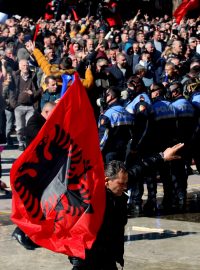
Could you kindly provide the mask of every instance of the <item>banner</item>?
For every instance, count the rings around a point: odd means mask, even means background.
[[[12,214],[11,219],[16,224],[37,244],[53,251],[83,258],[85,257],[85,249],[90,249],[95,239],[102,222],[105,208],[105,183],[103,163],[99,145],[98,133],[94,116],[93,110],[88,99],[87,94],[77,74],[75,74],[75,80],[63,96],[50,117],[32,142],[13,165],[10,173],[13,196],[12,205]]]
[[[199,7],[200,6],[199,3],[200,3],[199,0],[183,0],[182,2],[174,12],[173,16],[176,18],[176,21],[179,25],[180,23],[180,22],[185,15],[186,15],[188,11]]]

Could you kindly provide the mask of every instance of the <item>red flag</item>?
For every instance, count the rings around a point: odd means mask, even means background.
[[[76,73],[75,80],[61,99],[50,117],[31,144],[14,163],[10,172],[12,192],[13,192],[12,211],[11,219],[15,223],[37,244],[54,251],[81,258],[85,258],[85,248],[90,249],[95,239],[103,218],[105,206],[105,189],[104,172],[102,158],[99,146],[98,133],[92,108],[90,104],[85,90]]]
[[[71,8],[74,18],[75,21],[78,21],[79,19],[79,18],[76,12],[73,8]]]
[[[196,8],[199,7],[199,0],[183,0],[182,2],[174,12],[173,16],[176,18],[176,22],[179,24],[182,19],[186,14],[188,11]]]
[[[40,29],[40,24],[36,24],[35,31],[33,39],[33,41],[36,41],[37,36]]]

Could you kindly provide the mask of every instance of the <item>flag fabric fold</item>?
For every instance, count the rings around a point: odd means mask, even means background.
[[[79,18],[75,10],[73,9],[75,8],[71,8],[72,13],[75,21],[78,21],[79,19]]]
[[[180,22],[185,15],[186,15],[189,10],[192,10],[199,7],[199,0],[183,0],[182,2],[177,8],[174,12],[173,15],[176,19],[176,21],[179,25],[180,23]]]
[[[35,31],[33,39],[33,42],[35,42],[37,38],[37,36],[39,32],[40,28],[40,24],[36,24]]]
[[[105,208],[105,187],[103,163],[99,145],[98,134],[95,120],[92,108],[88,99],[87,94],[77,74],[75,74],[74,81],[56,106],[52,114],[33,141],[12,166],[10,174],[11,184],[13,194],[11,219],[18,226],[37,244],[53,251],[66,254],[70,256],[85,257],[85,249],[90,249],[95,239],[102,222]]]

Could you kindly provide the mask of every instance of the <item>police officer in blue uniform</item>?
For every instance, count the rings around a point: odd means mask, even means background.
[[[124,161],[126,153],[127,145],[131,137],[131,131],[133,122],[133,118],[131,114],[126,111],[124,107],[120,104],[120,100],[121,92],[115,87],[110,87],[106,92],[105,98],[105,102],[107,105],[107,109],[100,115],[98,124],[99,130],[100,147],[103,155],[104,161],[107,163],[112,160],[119,160]]]
[[[147,90],[142,80],[139,76],[135,75],[128,80],[129,90],[129,95],[133,98],[126,104],[126,110],[132,114],[134,119],[134,123],[132,141],[130,148],[129,154],[126,159],[126,164],[128,168],[135,162],[152,154],[154,149],[152,147],[152,120],[153,114],[151,101],[148,95]],[[130,194],[129,203],[129,207],[128,205],[130,215],[134,215],[140,213],[142,210],[142,198],[144,190],[143,184],[145,180],[147,184],[148,194],[148,199],[146,205],[144,206],[145,212],[154,212],[156,209],[156,187],[154,177],[153,175],[150,175],[144,179],[139,179],[139,181],[134,183],[136,184],[131,187]]]
[[[192,137],[196,126],[195,113],[194,108],[190,102],[183,96],[183,88],[182,84],[178,82],[174,82],[174,83],[170,85],[168,92],[171,95],[172,105],[175,110],[176,118],[176,134],[175,134],[177,141],[184,143],[184,151],[180,154],[182,154],[182,159],[178,161],[174,161],[171,163],[171,167],[173,183],[174,203],[175,207],[180,210],[184,210],[186,201],[187,191],[187,181],[188,177],[186,169],[187,164],[190,159],[189,154],[189,149]]]
[[[185,87],[184,95],[186,95],[193,106],[195,110],[195,114],[197,127],[196,128],[192,138],[192,143],[191,148],[192,156],[194,159],[196,167],[199,173],[200,173],[200,74],[194,78],[189,79],[186,84]],[[199,75],[199,79],[198,77]]]
[[[152,102],[153,112],[154,116],[153,121],[153,138],[152,143],[154,143],[154,148],[156,152],[160,152],[164,149],[171,146],[175,143],[174,135],[176,134],[176,123],[175,108],[172,106],[170,101],[166,100],[165,96],[166,90],[162,83],[152,84],[150,88],[150,95]],[[164,163],[162,167],[159,167],[158,173],[160,177],[160,181],[163,182],[164,196],[162,204],[165,211],[171,210],[172,200],[172,180],[170,167],[170,163]]]

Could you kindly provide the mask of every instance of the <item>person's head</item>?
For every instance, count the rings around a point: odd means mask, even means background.
[[[100,28],[99,31],[99,39],[101,40],[105,37],[106,33],[104,28]]]
[[[183,50],[183,46],[181,41],[179,40],[174,40],[172,44],[172,52],[178,55],[181,54],[182,54]]]
[[[147,71],[146,67],[142,66],[144,65],[138,64],[135,66],[135,75],[139,78],[143,78],[145,75]]]
[[[145,37],[143,32],[139,32],[138,34],[137,32],[136,39],[138,43],[143,43],[145,41]]]
[[[47,120],[52,113],[54,108],[55,108],[56,104],[57,103],[52,102],[49,102],[45,103],[45,104],[41,112],[41,115]]]
[[[162,83],[153,83],[150,87],[150,96],[152,100],[154,100],[158,98],[159,97],[165,96],[164,95],[165,89]]]
[[[108,65],[108,61],[105,59],[101,58],[97,60],[96,67],[97,72],[100,72],[104,70]]]
[[[115,34],[113,38],[113,42],[117,44],[119,44],[121,42],[121,38],[120,34]]]
[[[141,60],[145,62],[149,62],[151,59],[151,57],[150,52],[146,51],[147,52],[143,52],[141,55]]]
[[[46,36],[43,38],[44,46],[45,47],[47,47],[51,46],[51,40],[50,36]]]
[[[200,67],[200,60],[198,59],[192,59],[191,63],[190,64],[190,71],[193,67],[197,66]]]
[[[177,57],[172,57],[168,59],[168,63],[169,62],[173,64],[178,67],[180,67],[181,63],[180,59]]]
[[[14,55],[13,57],[13,48],[11,47],[7,47],[5,50],[5,56],[9,58],[13,59]]]
[[[173,83],[169,86],[168,91],[170,94],[172,100],[173,100],[183,95],[183,85],[179,82],[175,82]]]
[[[131,99],[135,98],[138,94],[146,91],[145,86],[143,81],[139,76],[135,75],[131,76],[127,81],[127,86]]]
[[[121,161],[113,160],[106,165],[105,170],[105,176],[106,188],[110,190],[115,196],[122,196],[123,192],[127,189],[128,179],[128,173],[126,168],[123,162]]]
[[[15,36],[17,32],[17,28],[14,24],[13,26],[10,26],[9,29],[9,37]]]
[[[139,43],[135,42],[135,44],[134,42],[132,46],[133,48],[133,53],[138,53],[139,49]]]
[[[9,35],[9,27],[8,29],[7,27],[3,29],[1,35],[4,37],[8,37]]]
[[[148,42],[145,44],[145,48],[147,52],[152,53],[153,53],[154,49],[154,45],[150,42]]]
[[[94,40],[92,39],[87,39],[86,46],[87,50],[89,53],[93,51],[94,51]]]
[[[110,88],[106,90],[106,104],[110,105],[120,99],[121,95],[121,94],[120,90],[116,87],[114,86],[110,86],[112,87],[108,87]]]
[[[124,53],[118,53],[116,57],[117,64],[120,68],[124,68],[126,66],[127,62],[126,58]]]
[[[197,38],[195,37],[190,37],[188,41],[189,47],[194,50],[196,49],[197,43]]]
[[[25,59],[21,59],[19,62],[19,70],[20,70],[22,74],[28,74],[29,70],[29,65],[27,60]]]
[[[169,76],[171,77],[172,76],[175,74],[175,65],[173,63],[169,62],[165,64],[165,73]]]
[[[17,35],[18,41],[21,43],[25,42],[24,41],[25,35],[23,31],[24,30],[20,30]]]
[[[46,56],[47,60],[52,60],[53,59],[55,55],[55,51],[54,51],[53,47],[46,47],[44,51],[44,55]]]
[[[160,31],[155,31],[153,35],[153,39],[156,41],[160,41],[161,38]]]
[[[55,44],[57,40],[57,37],[55,33],[51,33],[50,37],[51,43],[51,44]]]
[[[72,61],[72,66],[74,69],[77,68],[78,64],[78,60],[76,55],[71,55],[70,57]]]
[[[109,58],[115,60],[116,60],[116,50],[114,50],[110,49],[109,52]]]
[[[122,43],[123,42],[125,43],[128,42],[129,37],[127,33],[123,33],[121,36]]]
[[[164,41],[166,37],[166,33],[164,31],[160,31],[160,40],[163,41]]]
[[[69,57],[63,57],[60,61],[60,65],[59,63],[60,68],[64,70],[68,69],[72,69],[72,59]]]
[[[78,42],[74,42],[72,45],[72,48],[74,52],[75,53],[80,50],[80,44]]]
[[[188,38],[188,32],[184,31],[183,31],[180,33],[180,37],[185,40]]]
[[[51,75],[49,77],[48,75],[45,79],[45,83],[48,90],[48,92],[52,93],[56,93],[57,89],[57,82],[55,77]]]

